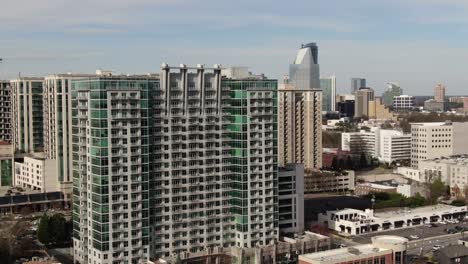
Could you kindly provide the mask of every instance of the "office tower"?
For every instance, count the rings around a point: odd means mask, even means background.
[[[57,165],[53,174],[57,177],[56,182],[68,199],[70,198],[72,190],[72,175],[73,171],[72,160],[72,124],[71,101],[71,83],[73,79],[86,78],[94,75],[72,74],[59,74],[47,76],[44,81],[43,101],[44,137],[44,150],[46,159],[56,161]],[[51,161],[46,161],[49,163],[54,163]]]
[[[75,259],[82,263],[112,263],[126,260],[133,264],[150,256],[167,257],[184,252],[197,252],[217,246],[226,247],[236,246],[247,247],[269,244],[278,238],[278,207],[276,198],[278,194],[276,124],[277,81],[250,77],[237,79],[235,75],[228,79],[222,77],[220,66],[205,69],[202,65],[192,68],[182,65],[175,69],[163,64],[160,76],[117,76],[107,75],[72,81],[72,108],[74,200],[74,237]]]
[[[288,163],[303,163],[306,170],[321,168],[322,164],[322,132],[321,123],[322,125],[321,105],[322,99],[320,90],[298,90],[291,86],[286,85],[278,90],[279,95],[278,118],[278,157],[280,166],[284,166]]]
[[[353,94],[357,91],[362,88],[366,88],[366,79],[364,78],[351,78],[351,91],[350,89],[351,94]]]
[[[411,147],[411,166],[414,168],[418,168],[419,162],[423,160],[439,158],[452,155],[468,154],[468,142],[466,139],[466,132],[468,129],[468,122],[449,122],[415,123],[411,123],[412,142]]]
[[[355,117],[368,117],[369,113],[369,101],[373,101],[374,99],[374,90],[370,88],[361,88],[355,92],[355,114],[354,112]]]
[[[7,141],[5,142],[11,143],[11,90],[9,81],[4,81],[0,80],[0,140]]]
[[[323,101],[322,107],[322,111],[336,111],[336,75],[335,77],[334,75],[329,77],[320,79],[320,87],[322,91]]]
[[[12,131],[12,140],[14,151],[22,153],[35,152],[39,152],[43,151],[43,78],[31,78],[23,77],[11,81],[12,99],[11,103]]]
[[[405,95],[398,95],[400,96],[395,96],[393,100],[393,110],[396,111],[400,112],[411,111],[415,106],[415,99],[413,96]]]
[[[299,90],[303,90],[320,89],[319,71],[318,56],[318,48],[316,43],[309,43],[303,46],[299,50],[293,63],[294,64],[290,64],[289,71],[289,83],[297,89]]]
[[[396,83],[390,82],[386,84],[386,88],[383,94],[382,93],[383,102],[385,106],[389,107],[393,105],[393,101],[395,96],[399,96],[402,95],[403,91],[399,85]]]
[[[443,102],[445,101],[445,97],[446,87],[443,85],[439,83],[434,89],[434,100],[437,102]]]

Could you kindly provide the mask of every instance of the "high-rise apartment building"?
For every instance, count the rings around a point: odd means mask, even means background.
[[[289,71],[289,83],[297,89],[300,90],[320,90],[320,79],[318,59],[318,48],[316,43],[307,43],[309,44],[302,45],[297,54],[293,64],[290,64]]]
[[[329,77],[323,78],[320,79],[320,87],[322,91],[323,100],[322,107],[322,111],[326,111],[328,112],[332,111],[336,111],[336,75],[335,77],[334,75]]]
[[[297,90],[290,86],[286,85],[278,90],[279,95],[278,116],[278,157],[280,166],[284,166],[288,163],[303,163],[306,170],[322,168],[322,135],[321,94],[320,90]]]
[[[468,142],[465,137],[468,126],[468,122],[435,122],[431,123],[412,123],[411,126],[412,139],[411,148],[411,166],[414,168],[418,168],[419,162],[423,160],[432,159],[448,156],[462,154],[468,154]]]
[[[382,95],[384,105],[388,107],[392,106],[394,102],[394,97],[402,95],[403,91],[401,87],[396,83],[390,82],[386,84],[386,88],[383,94]]]
[[[4,81],[0,80],[0,140],[5,141],[11,144],[11,89],[9,81]]]
[[[373,101],[374,99],[374,90],[370,88],[361,88],[355,92],[355,111],[354,116],[357,117],[364,117],[364,116],[368,117],[369,115],[369,101]]]
[[[445,97],[446,87],[443,85],[439,83],[439,85],[438,83],[434,89],[434,100],[438,102],[445,102]]]
[[[44,142],[43,131],[43,78],[31,78],[23,77],[11,81],[11,100],[12,134],[12,140],[14,151],[23,153],[34,152],[39,152],[43,151]]]
[[[236,75],[223,79],[220,66],[205,69],[202,65],[192,68],[182,65],[176,69],[163,64],[160,76],[100,76],[72,81],[72,100],[74,224],[74,239],[75,259],[81,263],[137,263],[150,257],[167,257],[184,252],[197,252],[217,246],[226,247],[234,246],[251,247],[270,244],[278,238],[278,215],[277,140],[276,135],[277,127],[277,81],[254,77],[237,79]]]
[[[351,86],[350,93],[353,94],[357,91],[362,88],[366,88],[366,79],[364,78],[351,78]]]
[[[63,191],[69,199],[72,191],[72,176],[73,172],[72,159],[72,124],[71,101],[71,80],[89,77],[94,75],[74,74],[58,74],[47,76],[44,81],[43,97],[44,145],[45,159],[52,160],[56,160],[56,165],[54,174],[57,178],[56,183],[62,192]]]

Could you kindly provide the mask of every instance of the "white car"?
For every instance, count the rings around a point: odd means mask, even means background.
[[[340,246],[340,248],[344,248],[348,246],[345,244],[340,244],[339,248]]]
[[[434,245],[432,249],[435,251],[440,249],[442,247],[439,245]]]
[[[419,236],[415,235],[411,235],[410,238],[413,239],[419,239]]]

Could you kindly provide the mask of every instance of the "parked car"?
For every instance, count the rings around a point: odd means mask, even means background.
[[[413,239],[419,239],[419,236],[417,235],[411,235],[410,238]]]
[[[434,245],[432,249],[435,251],[439,250],[441,247],[440,245]]]

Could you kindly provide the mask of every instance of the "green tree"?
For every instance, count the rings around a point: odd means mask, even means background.
[[[446,187],[444,183],[439,176],[430,183],[429,189],[430,191],[430,195],[429,199],[432,205],[436,203],[438,198],[446,194]]]
[[[424,206],[426,203],[426,201],[424,197],[418,192],[414,196],[407,199],[407,206],[412,208]]]
[[[48,216],[44,214],[41,218],[40,221],[37,231],[38,240],[42,243],[46,245],[50,244],[51,242],[51,238],[49,222],[49,218]]]
[[[67,222],[63,215],[61,214],[54,214],[53,216],[49,218],[49,226],[50,230],[51,242],[54,244],[62,244],[68,241],[69,240],[69,236],[67,230]]]

